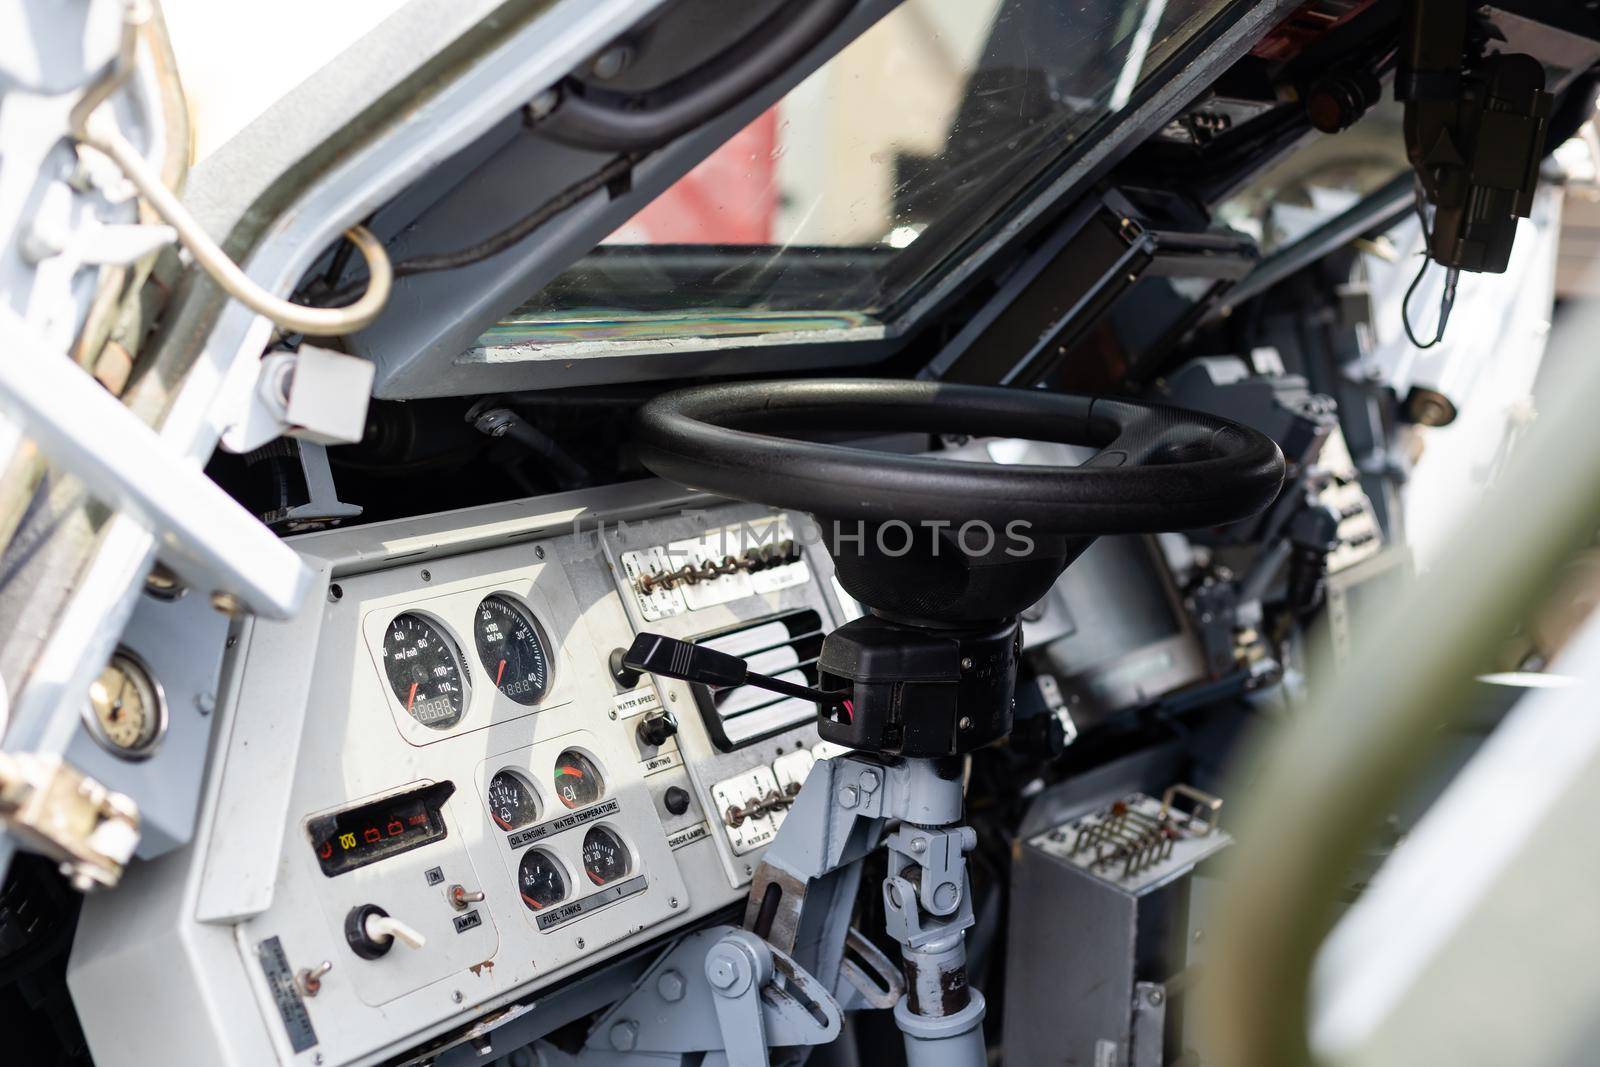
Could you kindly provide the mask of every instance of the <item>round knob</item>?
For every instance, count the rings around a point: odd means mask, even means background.
[[[675,816],[682,815],[688,810],[690,803],[690,794],[680,786],[671,786],[664,793],[662,798],[663,804],[668,813]]]
[[[624,663],[625,649],[618,647],[609,652],[608,667],[615,682],[622,690],[631,689],[637,686],[641,677],[640,672],[627,667]]]
[[[652,747],[659,747],[678,732],[678,723],[671,712],[664,710],[646,715],[640,722],[637,729],[638,736],[641,742]]]
[[[396,940],[413,949],[421,949],[426,943],[424,936],[407,924],[391,916],[383,908],[370,904],[354,907],[347,915],[345,925],[345,936],[353,951],[361,958],[371,960],[377,959],[388,953]]]

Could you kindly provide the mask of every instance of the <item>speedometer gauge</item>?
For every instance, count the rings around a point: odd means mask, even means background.
[[[529,610],[519,602],[502,593],[485,597],[477,609],[474,631],[475,642],[481,665],[498,689],[519,704],[533,705],[542,700],[549,688],[551,677],[549,652],[542,628]]]
[[[440,627],[419,614],[408,612],[397,616],[389,625],[383,644],[385,670],[395,696],[416,721],[429,728],[441,730],[453,727],[461,720],[465,709],[466,672],[454,643]]]

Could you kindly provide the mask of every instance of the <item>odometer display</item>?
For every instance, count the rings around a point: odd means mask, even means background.
[[[491,818],[500,829],[508,832],[519,829],[536,821],[538,814],[538,804],[532,787],[522,775],[514,771],[503,770],[492,776],[488,791],[488,802]]]
[[[604,826],[595,826],[588,831],[584,839],[582,851],[584,870],[590,881],[597,886],[603,886],[629,875],[631,868],[631,859],[627,847],[615,832]]]
[[[551,679],[550,656],[542,629],[530,611],[507,595],[495,594],[484,598],[477,610],[474,631],[475,643],[482,667],[498,690],[521,705],[535,705],[543,699],[549,688]]]
[[[558,798],[568,809],[576,809],[592,803],[600,798],[604,790],[599,770],[592,761],[578,751],[569,749],[560,754],[555,764],[554,783]]]
[[[419,723],[433,729],[444,730],[455,726],[464,715],[466,699],[465,671],[453,642],[440,627],[418,614],[407,612],[396,617],[389,625],[383,645],[385,671],[395,695],[407,712]]]
[[[554,858],[542,849],[534,848],[524,853],[519,863],[518,874],[519,893],[525,905],[531,910],[537,911],[562,901],[567,895],[567,886],[559,864]]]

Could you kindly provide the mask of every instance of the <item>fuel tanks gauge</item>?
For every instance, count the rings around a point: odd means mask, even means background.
[[[567,895],[567,886],[559,863],[543,849],[533,848],[524,853],[519,863],[518,874],[519,891],[524,904],[531,910],[537,911],[562,901]]]

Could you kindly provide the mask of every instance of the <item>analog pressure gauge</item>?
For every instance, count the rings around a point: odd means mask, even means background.
[[[87,728],[96,741],[117,757],[130,760],[145,759],[153,753],[166,732],[168,717],[162,691],[141,661],[128,651],[119,649],[99,676],[90,686],[84,717]]]

